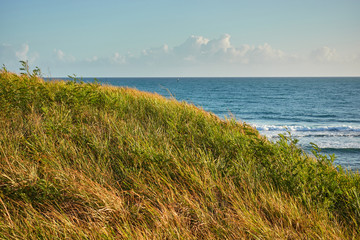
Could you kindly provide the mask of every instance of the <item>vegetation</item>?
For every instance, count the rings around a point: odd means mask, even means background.
[[[169,239],[360,239],[360,174],[348,172],[332,164],[332,158],[321,155],[315,146],[315,157],[307,156],[290,136],[284,136],[276,143],[272,143],[245,123],[238,122],[233,119],[223,120],[193,105],[133,89],[102,86],[97,83],[85,84],[75,78],[71,81],[45,81],[38,77],[38,69],[32,71],[23,63],[25,73],[19,75],[9,72],[4,68],[0,74],[0,238],[7,239]]]

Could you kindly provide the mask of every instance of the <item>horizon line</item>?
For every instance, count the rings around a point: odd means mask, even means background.
[[[177,76],[75,76],[78,78],[171,78],[175,79],[196,78],[360,78],[360,75],[356,76],[181,76],[183,77]],[[68,76],[60,76],[52,77],[46,76],[48,77],[41,77],[43,78],[50,79],[54,79],[58,78],[63,79],[71,79],[68,74]]]

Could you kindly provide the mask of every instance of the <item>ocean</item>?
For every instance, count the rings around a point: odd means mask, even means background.
[[[245,122],[253,126],[262,134],[272,141],[276,141],[281,133],[289,131],[294,138],[298,139],[301,147],[308,152],[312,149],[310,143],[316,143],[324,154],[336,154],[335,163],[352,170],[360,170],[360,77],[340,77],[298,78],[97,78],[99,82],[112,85],[132,87],[144,91],[155,92],[168,97],[173,97],[180,101],[185,101],[191,103],[215,114],[221,118],[235,117],[237,121]],[[84,82],[93,81],[93,78],[84,78]]]

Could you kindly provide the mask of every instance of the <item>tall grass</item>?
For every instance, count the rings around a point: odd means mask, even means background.
[[[230,119],[225,121],[193,105],[133,89],[102,86],[96,83],[87,84],[77,81],[45,81],[38,77],[36,72],[17,75],[2,69],[0,77],[0,239],[51,239],[60,238],[83,239],[306,239],[355,239],[360,237],[360,175],[334,166],[331,158],[321,155],[315,147],[315,157],[307,156],[290,136],[284,136],[276,143],[270,142],[247,124]]]

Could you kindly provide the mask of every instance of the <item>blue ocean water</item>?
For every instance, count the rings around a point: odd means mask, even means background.
[[[317,144],[325,154],[336,154],[335,164],[339,164],[349,169],[360,170],[360,77],[349,77],[347,78],[99,78],[99,82],[111,85],[133,87],[143,91],[156,92],[167,97],[173,96],[178,100],[192,103],[223,118],[233,116],[239,121],[245,122],[257,128],[261,134],[265,135],[271,140],[277,140],[278,134],[290,131],[293,137],[299,139],[299,143],[305,151],[311,149],[310,142]],[[93,81],[93,79],[84,79],[84,81]]]

